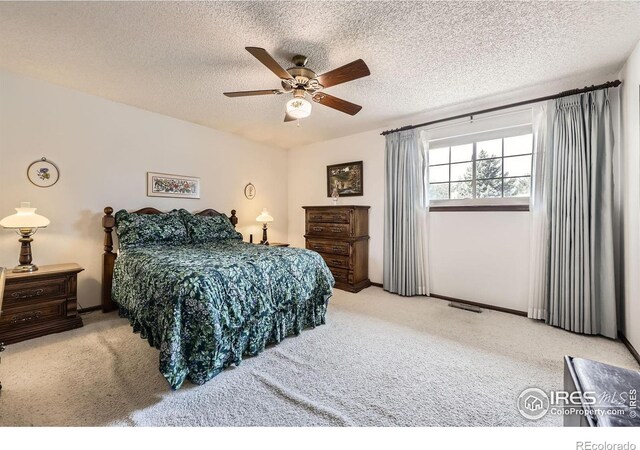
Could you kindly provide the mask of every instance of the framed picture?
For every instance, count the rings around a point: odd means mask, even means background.
[[[331,197],[334,187],[336,188],[340,197],[353,196],[363,196],[363,161],[352,162],[327,166],[327,196]]]
[[[27,171],[27,176],[31,183],[39,187],[43,187],[44,188],[52,186],[56,184],[59,178],[59,171],[57,166],[52,162],[43,157],[39,160],[35,161],[28,166]]]
[[[162,197],[183,198],[200,199],[200,179],[195,177],[149,172],[147,172],[147,196],[154,197]]]

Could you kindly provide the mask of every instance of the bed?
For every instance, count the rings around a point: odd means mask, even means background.
[[[244,355],[258,355],[267,345],[278,343],[287,336],[299,334],[303,329],[324,324],[328,302],[335,281],[319,253],[297,248],[273,247],[245,243],[235,229],[237,221],[234,210],[230,218],[211,209],[194,215],[182,209],[165,213],[149,207],[132,213],[122,210],[113,215],[113,208],[107,207],[103,219],[105,234],[105,252],[103,256],[103,312],[118,308],[120,316],[128,319],[134,330],[160,351],[159,369],[173,389],[178,389],[186,379],[196,384],[203,384],[232,364],[239,365]],[[119,253],[113,252],[113,229],[119,237]]]

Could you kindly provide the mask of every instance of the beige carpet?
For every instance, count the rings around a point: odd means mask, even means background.
[[[516,316],[490,311],[478,314],[448,307],[445,301],[427,298],[403,298],[389,294],[378,288],[370,288],[356,295],[337,290],[330,304],[327,324],[293,337],[228,370],[201,387],[186,383],[179,391],[173,392],[157,370],[158,352],[132,332],[127,322],[113,314],[92,313],[86,316],[84,328],[8,346],[0,370],[4,388],[0,395],[0,425],[135,425],[158,426],[274,425],[447,426],[480,425],[561,425],[561,418],[548,416],[535,423],[521,418],[515,407],[517,396],[526,387],[536,386],[546,390],[562,388],[563,371],[562,358],[566,353],[635,369],[639,368],[622,344],[602,338],[579,336]]]

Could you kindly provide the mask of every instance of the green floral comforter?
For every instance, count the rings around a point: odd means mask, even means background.
[[[121,316],[128,318],[136,332],[160,350],[160,370],[173,389],[178,389],[186,378],[197,384],[205,383],[231,364],[240,364],[243,355],[256,355],[269,344],[279,342],[288,335],[300,333],[302,329],[325,323],[325,315],[334,280],[329,270],[319,254],[304,249],[267,247],[230,239],[201,244],[161,245],[122,250],[116,261],[113,283],[113,299],[118,303]]]

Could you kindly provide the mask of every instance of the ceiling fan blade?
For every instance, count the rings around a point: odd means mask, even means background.
[[[295,121],[296,119],[288,114],[286,112],[285,115],[284,122],[288,122]]]
[[[312,98],[314,101],[321,104],[348,114],[353,116],[359,112],[362,108],[362,106],[352,103],[331,95],[322,92],[314,95]]]
[[[371,75],[368,67],[362,59],[359,59],[350,63],[328,72],[317,77],[317,81],[326,88]]]
[[[281,79],[293,79],[293,77],[283,68],[278,64],[275,60],[265,49],[256,47],[245,47],[248,52],[250,53],[268,68]]]
[[[269,89],[267,90],[261,90],[245,91],[229,92],[225,92],[224,95],[228,97],[234,97],[255,96],[260,95],[281,94],[285,92],[277,89]]]

